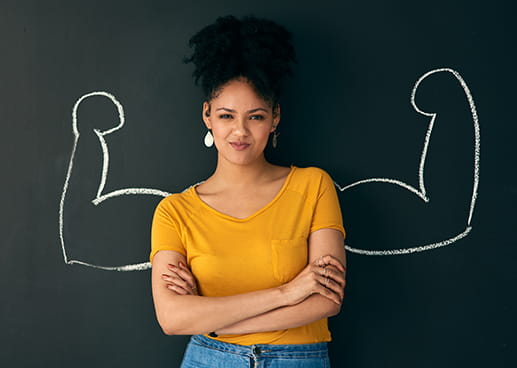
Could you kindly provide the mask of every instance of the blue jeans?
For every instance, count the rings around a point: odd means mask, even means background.
[[[248,346],[232,344],[222,342],[208,338],[202,335],[194,335],[191,339],[187,347],[182,363],[181,368],[329,368],[330,366],[327,347],[327,343],[280,345],[261,344]]]

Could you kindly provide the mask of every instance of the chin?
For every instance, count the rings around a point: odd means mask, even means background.
[[[241,157],[235,157],[235,155],[229,155],[223,158],[226,160],[226,161],[235,165],[245,166],[251,164],[252,164],[260,159],[261,158],[255,157]]]
[[[230,162],[235,165],[244,166],[250,165],[251,164],[255,162],[256,160],[249,159],[251,160],[249,160],[243,159],[239,160],[227,160]]]

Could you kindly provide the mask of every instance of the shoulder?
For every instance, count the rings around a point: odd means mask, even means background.
[[[311,197],[315,200],[323,193],[334,189],[334,182],[328,173],[323,169],[316,167],[303,167],[305,168],[295,167],[295,170],[291,178],[289,185],[290,189],[303,195],[308,201]]]
[[[308,167],[302,168],[296,167],[296,174],[298,178],[314,183],[317,182],[333,182],[331,176],[324,170],[320,168],[316,167]]]
[[[170,215],[175,214],[189,210],[192,206],[194,201],[194,197],[192,192],[195,190],[193,185],[184,190],[183,192],[171,194],[161,200],[158,204],[156,208],[155,212],[165,213]]]

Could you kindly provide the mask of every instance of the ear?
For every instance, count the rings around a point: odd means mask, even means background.
[[[280,104],[276,103],[278,104],[273,108],[273,126],[271,130],[271,132],[274,132],[280,122],[281,113],[280,112]]]
[[[210,114],[210,105],[206,100],[203,104],[202,111],[202,117],[203,121],[208,129],[211,129]]]

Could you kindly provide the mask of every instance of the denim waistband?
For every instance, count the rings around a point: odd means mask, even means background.
[[[328,353],[327,343],[325,342],[308,344],[266,344],[240,345],[223,342],[209,338],[203,335],[195,335],[191,337],[191,342],[205,347],[234,354],[250,356],[276,357],[287,356],[291,357],[308,358],[325,357]]]

